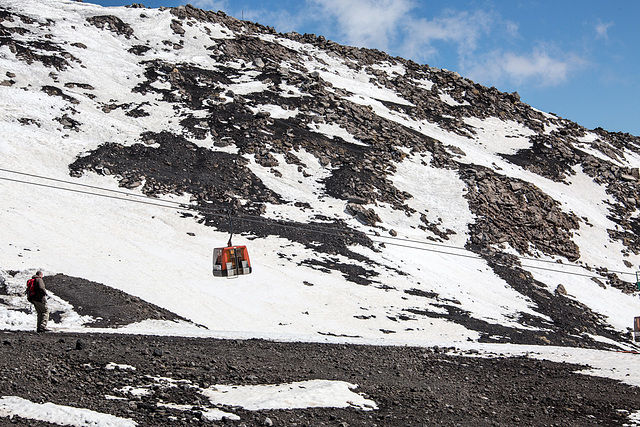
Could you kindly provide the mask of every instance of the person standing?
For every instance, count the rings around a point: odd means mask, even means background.
[[[37,313],[37,332],[46,332],[51,330],[46,328],[49,317],[49,311],[46,296],[47,295],[43,278],[43,274],[42,271],[37,271],[36,273],[28,283],[28,287],[27,291],[28,295],[28,299],[34,306]]]

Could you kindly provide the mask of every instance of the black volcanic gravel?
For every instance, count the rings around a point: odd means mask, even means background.
[[[21,331],[0,331],[0,396],[17,396],[39,403],[49,402],[92,410],[134,420],[140,426],[209,425],[352,426],[471,425],[558,425],[563,426],[622,425],[630,413],[640,410],[640,389],[613,380],[575,373],[585,366],[515,357],[480,358],[477,351],[462,352],[453,348],[429,348],[272,342],[261,340],[233,340],[90,333],[68,333],[56,328],[55,316],[50,325],[55,331],[43,334]],[[377,404],[377,410],[325,408],[250,411],[237,407],[218,407],[222,410],[239,416],[241,420],[208,421],[202,416],[201,409],[216,407],[197,391],[216,384],[231,385],[280,384],[315,379],[345,381],[357,385],[356,391]],[[180,320],[178,316],[117,290],[86,280],[58,274],[46,277],[48,287],[84,314],[102,318],[89,326],[114,327],[147,319]],[[51,424],[13,417],[0,419],[0,425],[42,426]],[[155,384],[151,377],[163,377],[189,381],[188,385],[169,388]],[[139,397],[122,391],[125,386],[137,388],[151,385],[152,394]],[[163,403],[187,405],[193,409],[184,411],[162,407]],[[137,369],[105,369],[109,363],[132,366]]]
[[[267,342],[260,340],[222,340],[125,335],[15,332],[2,332],[0,349],[0,396],[19,396],[39,403],[48,402],[93,410],[135,420],[140,426],[209,425],[351,426],[468,425],[622,425],[628,412],[640,410],[640,390],[611,380],[574,373],[580,366],[527,359],[498,357],[489,359],[450,354],[447,349]],[[224,411],[239,415],[241,421],[208,421],[200,417],[199,408],[213,407],[196,389],[187,387],[164,388],[155,386],[151,395],[137,397],[118,391],[126,386],[138,387],[152,383],[148,376],[188,380],[192,385],[203,388],[216,384],[242,385],[275,384],[315,379],[338,380],[358,385],[357,391],[377,403],[378,409],[372,411],[328,408],[248,411],[237,407],[219,407]],[[0,418],[0,423],[34,426],[50,424],[15,418],[10,421]],[[192,405],[192,411],[181,411],[159,407],[158,402]],[[104,367],[111,362],[134,366],[136,370],[119,369],[108,370]],[[106,395],[124,397],[120,400],[106,399]]]

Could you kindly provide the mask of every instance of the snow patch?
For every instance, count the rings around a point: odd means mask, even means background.
[[[346,142],[362,146],[368,146],[368,145],[358,140],[345,129],[336,124],[330,123],[311,123],[307,126],[312,130],[321,133],[331,138],[338,137],[342,138]]]
[[[440,99],[447,104],[454,107],[467,105],[471,105],[466,101],[462,102],[456,101],[450,94],[445,92],[440,92],[439,95]]]
[[[377,409],[377,405],[372,401],[352,391],[358,386],[342,381],[320,380],[312,380],[285,384],[274,385],[237,386],[221,385],[215,385],[201,392],[214,404],[220,404],[232,406],[240,406],[248,410],[296,409],[302,408],[325,407],[345,408],[349,407],[362,410],[370,410]]]
[[[51,423],[61,425],[83,427],[89,426],[112,427],[133,427],[138,425],[132,420],[81,408],[77,408],[50,403],[38,404],[16,396],[4,396],[0,398],[0,417],[6,417],[11,418],[15,416],[27,419]]]

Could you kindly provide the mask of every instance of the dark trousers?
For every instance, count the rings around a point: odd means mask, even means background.
[[[47,298],[43,298],[42,302],[32,301],[32,305],[33,304],[37,313],[37,331],[42,331],[46,330],[47,323],[49,319],[49,311],[46,299]]]

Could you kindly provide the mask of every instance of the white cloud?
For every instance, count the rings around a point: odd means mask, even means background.
[[[461,57],[469,55],[476,50],[481,37],[490,31],[493,21],[490,15],[482,11],[470,12],[459,12],[447,11],[443,16],[429,20],[407,20],[403,43],[403,54],[414,58],[425,59],[436,54],[437,50],[434,46],[434,42],[446,42],[453,43]]]
[[[482,11],[464,11],[444,10],[440,16],[431,19],[415,18],[416,1],[410,0],[354,0],[347,2],[340,0],[307,0],[309,5],[318,9],[316,20],[329,27],[337,34],[339,42],[352,45],[375,48],[419,61],[431,60],[440,52],[435,43],[452,43],[461,58],[475,51],[481,38],[491,31],[494,19],[489,13]],[[517,33],[517,25],[508,22],[506,33]]]
[[[326,19],[327,15],[334,19],[337,25],[337,29],[345,39],[346,43],[359,46],[375,47],[382,50],[387,50],[403,23],[411,18],[407,15],[414,6],[412,0],[353,0],[346,2],[342,0],[310,0],[310,3],[320,8]]]
[[[510,37],[514,38],[519,37],[519,25],[516,23],[512,21],[506,21],[505,26],[506,24],[506,32]]]
[[[519,85],[526,83],[542,86],[554,86],[567,81],[569,75],[585,66],[586,61],[578,55],[557,53],[552,55],[543,47],[535,47],[530,54],[519,54],[512,52],[495,51],[474,62],[466,64],[465,73],[473,80],[487,84],[515,83]]]
[[[595,28],[597,34],[597,38],[609,39],[608,38],[608,29],[612,27],[615,24],[611,21],[607,23],[598,22],[598,23]]]
[[[233,17],[266,25],[276,28],[280,32],[286,32],[299,30],[308,19],[304,14],[289,11],[284,9],[262,8],[260,9],[252,8],[253,2],[248,5],[231,2],[227,0],[182,0],[183,5],[188,3],[200,9],[216,11],[221,10]]]

